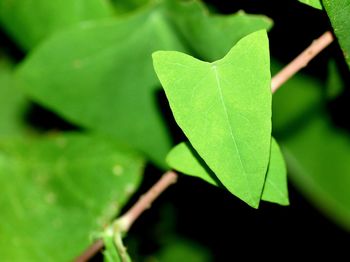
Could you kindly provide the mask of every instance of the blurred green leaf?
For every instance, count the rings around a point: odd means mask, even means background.
[[[284,85],[284,87],[277,91],[273,98],[273,123],[275,136],[278,138],[287,161],[291,179],[305,194],[315,204],[328,216],[341,225],[350,230],[350,164],[350,145],[349,134],[341,131],[332,124],[325,109],[324,92],[324,84],[306,76],[300,75],[296,75]]]
[[[204,62],[182,53],[166,51],[160,51],[153,54],[155,70],[164,88],[176,121],[182,129],[195,149],[219,179],[229,191],[253,207],[258,207],[269,160],[271,133],[271,96],[268,41],[266,31],[262,30],[251,34],[244,38],[235,45],[224,58],[212,63]],[[255,78],[250,78],[253,71]]]
[[[19,85],[39,102],[53,109],[66,118],[85,127],[113,136],[123,143],[128,144],[145,153],[158,164],[164,167],[164,157],[171,147],[171,140],[157,100],[158,81],[152,67],[151,52],[160,49],[173,49],[182,50],[181,45],[172,33],[171,28],[164,18],[158,6],[151,6],[134,15],[123,18],[91,23],[87,25],[81,25],[56,35],[46,42],[23,63],[18,72],[17,77]]]
[[[90,242],[91,233],[102,230],[120,210],[138,185],[140,181],[143,164],[142,158],[121,148],[110,141],[101,138],[76,134],[68,134],[36,139],[31,141],[23,139],[0,141],[0,183],[2,187],[0,198],[1,221],[0,226],[0,261],[70,261],[87,247]]]
[[[45,37],[56,31],[79,22],[102,18],[110,16],[112,13],[112,9],[109,1],[101,0],[62,0],[58,1],[44,0],[0,0],[0,21],[3,26],[8,32],[18,43],[22,47],[26,50],[29,50],[35,46]]]
[[[268,17],[261,15],[251,15],[240,11],[235,14],[227,15],[211,14],[200,1],[195,0],[185,1],[168,0],[168,14],[178,31],[192,51],[199,57],[206,61],[214,61],[222,58],[240,39],[249,34],[262,29],[271,29],[273,22]]]
[[[273,133],[277,140],[281,143],[281,139],[287,138],[295,133],[300,131],[303,127],[303,123],[309,120],[310,116],[317,112],[324,102],[324,92],[323,94],[324,87],[322,83],[308,76],[297,74],[285,83],[282,88],[278,89],[276,93],[273,96],[272,104],[273,118],[272,124],[273,126]],[[272,59],[271,68],[272,75],[276,74],[283,66]],[[289,94],[291,98],[287,98]],[[287,92],[287,95],[283,95]],[[295,102],[289,102],[295,100]]]
[[[335,35],[337,36],[338,40],[343,51],[344,56],[350,68],[350,18],[349,20],[350,14],[350,0],[323,0],[323,3],[328,15],[334,30]]]
[[[350,142],[349,135],[338,131],[331,125],[325,114],[318,114],[303,127],[303,131],[283,142],[285,155],[288,162],[295,181],[300,188],[306,192],[316,205],[335,221],[341,224],[350,230],[350,194],[349,190],[350,186]]]
[[[183,142],[174,147],[167,156],[167,162],[172,168],[183,173],[184,174],[197,177],[215,186],[223,187],[214,174],[195,150],[188,142]],[[272,138],[271,148],[270,161],[268,170],[262,195],[262,200],[277,203],[283,205],[288,205],[289,203],[288,199],[287,178],[287,172],[281,152],[276,141]]]
[[[27,101],[22,91],[22,90],[16,88],[13,83],[13,67],[11,63],[4,58],[0,56],[0,121],[0,136],[10,136],[22,134],[25,128],[24,127],[23,115]]]
[[[300,2],[315,8],[318,9],[322,10],[323,8],[321,1],[322,0],[297,0]]]
[[[334,99],[340,95],[344,89],[345,88],[345,84],[343,82],[339,69],[335,60],[331,60],[329,63],[328,68],[327,87],[327,97],[330,99]]]
[[[154,0],[110,0],[112,3],[116,11],[116,13],[121,14],[130,12],[138,8],[139,8]]]
[[[212,256],[210,252],[202,246],[196,243],[186,239],[182,239],[178,238],[179,239],[172,239],[167,241],[167,242],[158,254],[156,254],[150,259],[154,259],[157,262],[177,262],[181,261],[200,262],[205,262],[212,261]]]

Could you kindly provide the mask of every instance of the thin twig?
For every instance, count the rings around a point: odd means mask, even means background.
[[[313,41],[313,43],[298,56],[285,67],[278,73],[273,77],[272,82],[272,91],[273,93],[283,84],[295,74],[300,70],[306,66],[311,60],[331,43],[334,39],[334,38],[331,32],[327,31],[317,39]]]
[[[101,239],[97,239],[93,244],[89,246],[89,248],[84,251],[79,257],[75,258],[74,262],[84,262],[88,261],[103,248],[104,244],[103,240]]]
[[[271,88],[273,93],[284,83],[305,66],[319,53],[329,45],[334,39],[332,34],[328,31],[319,38],[313,41],[313,43],[291,62],[272,78]],[[178,175],[173,171],[167,171],[156,184],[151,187],[149,191],[148,191],[119,219],[122,229],[127,232],[136,219],[147,209],[148,209],[156,198],[172,184],[176,182]],[[80,256],[74,262],[86,262],[96,254],[103,246],[103,240],[99,240],[94,243]]]
[[[137,202],[119,219],[119,224],[124,232],[127,232],[136,219],[147,209],[149,209],[154,200],[166,189],[172,184],[176,182],[178,175],[173,171],[167,171],[161,178],[161,179],[154,184],[145,194],[141,196]]]

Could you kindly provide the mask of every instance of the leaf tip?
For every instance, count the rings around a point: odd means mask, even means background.
[[[260,204],[260,199],[256,200],[253,200],[249,202],[246,202],[248,205],[255,209],[258,209]]]
[[[164,54],[165,53],[167,52],[165,51],[156,51],[152,53],[152,58],[153,62],[155,62],[161,58]]]

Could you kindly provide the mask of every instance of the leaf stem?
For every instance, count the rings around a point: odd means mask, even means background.
[[[317,39],[313,41],[311,45],[300,54],[285,67],[278,73],[272,78],[272,91],[273,93],[283,84],[288,80],[295,74],[300,70],[306,66],[313,58],[329,45],[333,42],[334,38],[331,32],[329,30],[323,34]]]
[[[335,39],[329,30],[317,39],[313,41],[313,43],[298,56],[272,78],[271,88],[273,93],[283,84],[295,74],[307,65],[311,60],[331,43]],[[150,208],[155,199],[172,184],[176,182],[178,175],[173,171],[167,171],[156,184],[153,185],[125,214],[120,217],[117,221],[123,232],[127,232],[135,221],[146,209]],[[75,259],[75,262],[86,262],[96,254],[104,246],[103,242],[100,238],[88,248],[82,255]]]

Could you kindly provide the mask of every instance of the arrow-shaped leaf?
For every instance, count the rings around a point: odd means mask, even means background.
[[[268,41],[266,31],[258,31],[247,36],[237,43],[223,59],[211,63],[203,62],[183,53],[160,51],[153,54],[155,70],[164,88],[176,121],[183,130],[193,146],[220,180],[230,191],[253,207],[258,207],[269,160],[271,133],[271,98]]]

